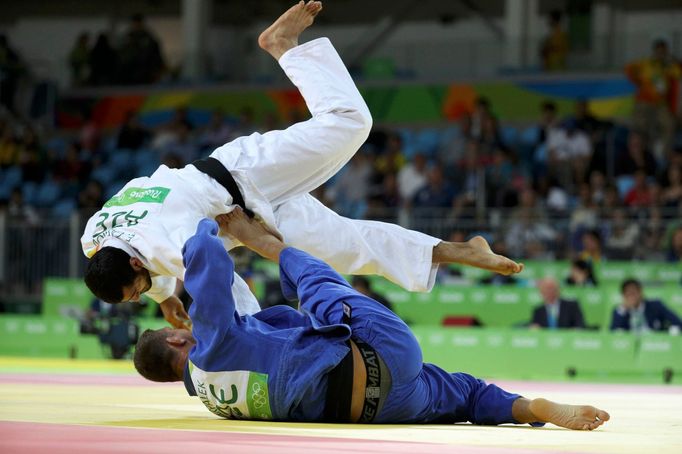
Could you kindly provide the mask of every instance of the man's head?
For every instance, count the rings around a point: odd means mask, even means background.
[[[556,280],[552,278],[545,278],[537,281],[537,287],[542,297],[545,304],[552,304],[558,300],[560,292],[559,291],[559,286]]]
[[[365,295],[369,295],[371,292],[370,282],[366,277],[362,276],[353,276],[352,281],[352,285],[355,290]]]
[[[99,298],[106,302],[113,304],[129,301],[139,301],[141,294],[149,290],[152,284],[150,274],[144,267],[143,263],[136,257],[132,257],[122,250],[114,247],[104,247],[95,253],[88,263],[85,272],[85,282],[89,289]]]
[[[158,382],[173,382],[182,380],[184,369],[188,359],[189,352],[196,342],[189,330],[164,328],[159,330],[146,330],[140,337],[137,343],[134,356],[134,364],[138,372],[148,380]]]
[[[631,278],[624,281],[621,286],[621,290],[623,298],[623,302],[624,306],[628,309],[634,309],[638,307],[642,300],[642,284],[636,279]]]

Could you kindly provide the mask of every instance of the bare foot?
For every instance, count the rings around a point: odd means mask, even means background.
[[[610,419],[610,415],[607,412],[588,405],[574,405],[560,404],[541,398],[530,401],[529,409],[541,422],[549,422],[558,426],[574,430],[594,430]]]
[[[217,216],[216,219],[222,231],[235,238],[247,247],[262,256],[274,261],[278,261],[279,253],[286,247],[278,235],[273,233],[261,222],[246,215],[241,208],[237,206],[232,212]]]
[[[322,9],[322,1],[309,1],[306,3],[301,0],[278,18],[272,25],[262,32],[258,39],[258,43],[261,48],[269,53],[277,60],[287,51],[298,45],[298,38],[303,31],[313,23],[315,17]]]
[[[494,253],[485,239],[481,236],[477,236],[464,243],[457,243],[441,242],[434,248],[433,261],[436,263],[459,263],[475,267],[484,269],[504,275],[509,275],[521,272],[525,266],[505,257]]]

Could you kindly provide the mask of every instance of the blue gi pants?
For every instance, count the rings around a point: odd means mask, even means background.
[[[310,313],[323,325],[343,324],[343,302],[352,308],[351,324],[352,336],[372,346],[382,358],[391,373],[392,387],[381,410],[373,422],[408,423],[447,423],[468,421],[477,424],[494,425],[504,423],[517,423],[512,416],[512,404],[520,395],[509,393],[493,384],[489,384],[466,373],[449,373],[432,364],[424,364],[419,344],[407,325],[392,312],[380,304],[356,291],[337,273],[325,263],[299,250],[288,248],[280,254],[280,275],[283,293],[289,299],[299,299],[302,310]]]

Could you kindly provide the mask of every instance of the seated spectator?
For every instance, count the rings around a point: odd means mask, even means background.
[[[668,330],[672,333],[677,332],[682,328],[682,320],[659,300],[645,300],[643,296],[642,285],[637,279],[627,279],[622,283],[621,290],[623,301],[621,305],[615,308],[612,313],[611,330],[622,330],[640,333],[651,331],[664,331]]]
[[[581,329],[585,328],[583,314],[577,301],[573,301],[560,298],[560,291],[558,282],[551,278],[546,278],[538,281],[537,286],[543,300],[543,305],[535,309],[533,313],[533,317],[530,326],[532,328],[546,328],[553,329],[576,328]]]
[[[572,261],[572,262],[569,274],[565,281],[566,284],[571,286],[590,287],[595,287],[598,285],[594,274],[592,265],[588,262],[583,260],[578,259]]]
[[[550,175],[556,175],[565,187],[569,188],[574,187],[575,184],[584,181],[586,170],[592,154],[592,145],[589,136],[582,131],[577,129],[575,122],[571,121],[561,128],[552,128],[547,139],[547,157],[546,161]]]
[[[578,203],[574,208],[571,214],[570,225],[570,229],[574,232],[580,229],[594,229],[598,224],[599,220],[597,207],[593,200],[589,184],[583,184],[580,186]]]
[[[101,183],[95,180],[90,180],[82,191],[78,195],[78,208],[81,214],[81,218],[86,221],[95,213],[100,210],[105,201],[104,198],[104,189]]]
[[[593,140],[597,131],[603,128],[603,124],[590,112],[587,100],[581,99],[575,102],[574,111],[574,116],[569,118],[568,121],[573,121],[576,129],[585,133]]]
[[[481,140],[483,136],[484,122],[489,118],[494,118],[488,99],[484,97],[477,98],[472,112],[462,117],[462,128],[463,136],[467,139],[473,139],[477,141]]]
[[[682,262],[682,226],[678,226],[671,236],[669,251],[668,249],[667,261],[671,262]]]
[[[671,208],[679,207],[682,202],[682,167],[675,165],[670,165],[667,170],[666,177],[662,183],[663,189],[661,196],[661,200],[664,207]]]
[[[20,223],[25,223],[29,225],[37,225],[40,219],[35,209],[25,202],[22,190],[19,186],[12,190],[8,203],[6,211],[7,209],[8,220]]]
[[[442,169],[438,166],[433,166],[429,171],[427,184],[416,193],[413,199],[413,207],[418,208],[447,208],[452,207],[455,199],[456,192],[453,186],[443,178]]]
[[[150,137],[150,132],[141,125],[136,113],[133,111],[128,111],[125,116],[124,122],[119,131],[116,140],[116,149],[122,149],[137,150],[143,147]]]
[[[198,140],[201,149],[208,150],[213,150],[225,144],[230,141],[232,132],[231,129],[225,120],[223,112],[217,108],[212,113],[209,123],[202,132]]]
[[[624,202],[626,206],[638,208],[641,207],[648,207],[652,205],[653,199],[652,189],[647,180],[647,175],[644,170],[638,169],[635,173],[634,184],[630,191],[625,195]]]
[[[388,299],[372,290],[369,280],[366,277],[357,275],[352,277],[352,286],[355,290],[372,299],[378,302],[393,312],[393,306]]]
[[[632,131],[628,134],[628,138],[625,152],[620,154],[616,161],[616,176],[627,175],[632,175],[638,170],[642,170],[648,176],[654,176],[656,172],[656,161],[654,155],[647,149],[645,136],[642,132]]]
[[[337,178],[336,183],[333,187],[331,195],[335,202],[336,211],[341,215],[354,218],[363,218],[367,208],[367,198],[369,194],[370,182],[373,170],[369,158],[365,152],[361,151],[354,155],[349,164],[345,167]]]
[[[0,132],[0,169],[11,167],[19,163],[20,157],[20,147],[16,139],[11,125],[7,124]]]
[[[425,155],[421,153],[417,153],[414,157],[413,160],[402,167],[397,176],[400,194],[403,200],[407,201],[411,201],[418,190],[422,188],[427,183],[427,160]]]
[[[582,250],[579,254],[579,258],[593,265],[600,262],[603,257],[602,242],[601,235],[598,230],[588,230],[582,234]]]
[[[606,242],[605,246],[610,258],[617,260],[628,260],[632,258],[640,236],[640,226],[628,218],[624,209],[618,209],[613,210],[611,219],[607,222],[608,228],[608,233],[606,236]]]
[[[396,133],[391,133],[387,138],[386,143],[386,147],[383,151],[379,153],[375,162],[375,170],[378,176],[379,180],[383,180],[383,176],[389,174],[397,174],[406,163],[406,159],[403,153],[403,144],[401,136]]]
[[[524,257],[536,259],[551,259],[553,256],[549,245],[558,238],[558,234],[547,220],[542,205],[538,202],[536,193],[530,187],[521,191],[519,207],[513,212],[505,240],[507,249],[512,256]]]
[[[72,142],[68,147],[64,158],[59,160],[55,163],[54,176],[56,180],[75,186],[84,181],[85,181],[90,173],[91,167],[90,163],[81,160],[79,154],[80,152],[78,144]]]

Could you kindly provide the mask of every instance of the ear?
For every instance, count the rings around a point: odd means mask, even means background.
[[[139,270],[145,269],[143,264],[140,259],[139,259],[135,257],[130,257],[129,262],[132,268],[136,271],[141,271]]]
[[[187,344],[187,339],[182,337],[173,335],[174,336],[167,337],[166,339],[166,343],[174,347],[181,347]]]

